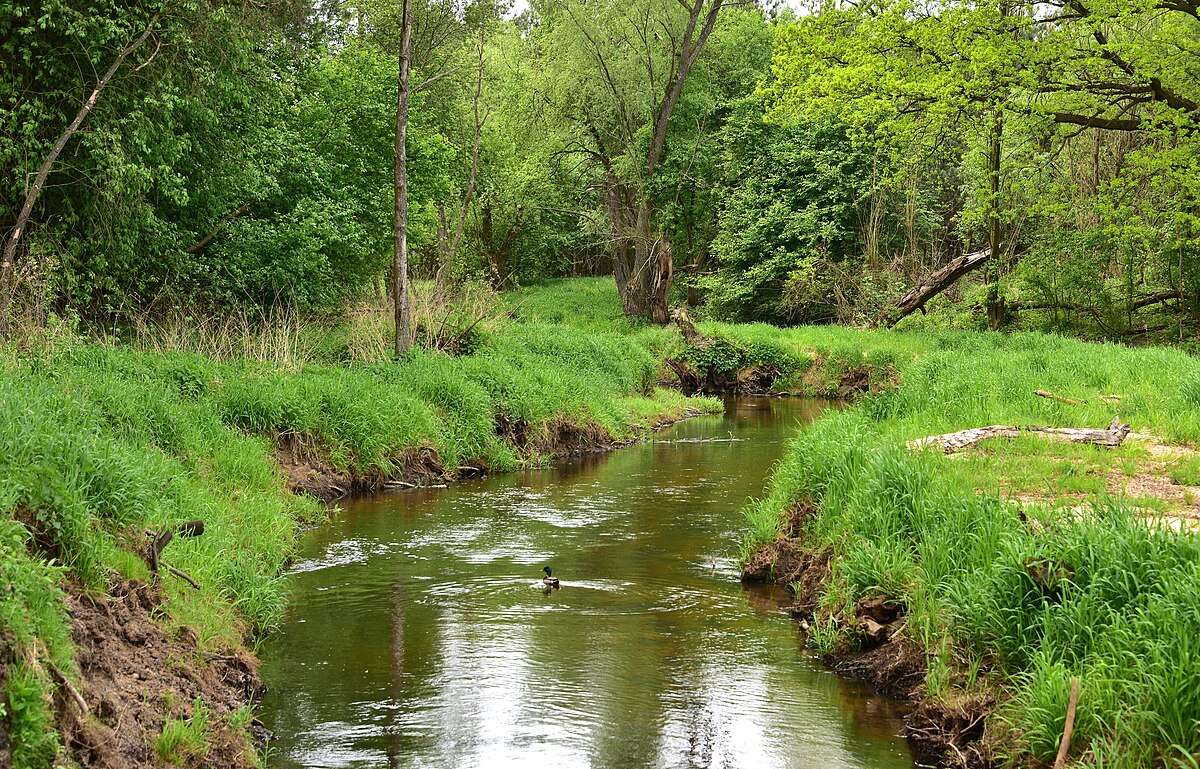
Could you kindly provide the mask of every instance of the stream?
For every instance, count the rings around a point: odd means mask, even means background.
[[[784,611],[786,590],[740,584],[735,551],[745,525],[739,508],[759,494],[788,437],[827,406],[810,400],[741,398],[727,401],[725,414],[689,420],[652,436],[649,442],[539,470],[522,471],[432,490],[415,490],[350,500],[334,520],[305,534],[290,575],[291,601],[282,627],[260,649],[268,691],[261,716],[270,732],[269,767],[547,767],[691,767],[912,769],[897,706],[831,674],[806,650],[796,625]],[[563,580],[561,589],[544,594],[540,584],[544,564]]]

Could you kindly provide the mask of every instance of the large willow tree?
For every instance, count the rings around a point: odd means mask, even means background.
[[[567,151],[580,154],[594,164],[608,222],[614,275],[626,314],[664,323],[668,320],[668,296],[674,271],[671,244],[656,219],[656,196],[651,188],[667,154],[672,115],[678,105],[688,79],[707,44],[723,8],[748,4],[711,0],[544,0],[532,4],[539,23],[534,33],[540,59],[541,87],[545,100],[567,125]]]

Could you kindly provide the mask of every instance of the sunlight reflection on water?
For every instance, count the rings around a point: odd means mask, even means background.
[[[740,506],[762,492],[764,480],[796,425],[819,410],[812,402],[768,401],[735,404],[724,417],[683,422],[651,443],[555,468],[496,477],[439,491],[406,492],[351,502],[335,522],[307,534],[290,577],[295,596],[282,630],[269,638],[263,653],[268,693],[263,716],[276,735],[269,764],[280,767],[698,767],[896,769],[912,767],[893,706],[825,672],[804,650],[794,624],[783,610],[784,590],[741,587],[734,553],[741,530]],[[539,570],[548,563],[562,580],[562,589],[542,592]],[[742,439],[703,442],[712,435]]]

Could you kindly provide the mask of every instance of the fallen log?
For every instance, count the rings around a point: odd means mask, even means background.
[[[886,324],[890,328],[907,316],[919,310],[923,312],[926,303],[947,289],[965,275],[986,263],[991,257],[990,249],[960,255],[929,276],[920,284],[905,294],[897,303],[895,310],[887,317]]]
[[[915,450],[936,446],[948,455],[971,447],[985,440],[996,438],[1014,439],[1023,434],[1030,434],[1061,442],[1096,445],[1111,448],[1121,445],[1132,430],[1129,425],[1121,423],[1117,417],[1106,429],[1084,428],[1059,428],[1032,426],[1024,427],[997,425],[970,429],[952,433],[931,436],[907,442],[908,448]]]

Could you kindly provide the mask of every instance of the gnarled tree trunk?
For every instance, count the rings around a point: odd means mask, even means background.
[[[641,182],[623,182],[616,177],[611,162],[607,162],[608,207],[612,232],[614,274],[626,316],[645,317],[662,326],[669,322],[668,297],[673,276],[673,264],[670,244],[663,233],[657,231],[654,224],[654,206]],[[704,0],[678,0],[689,14],[673,68],[664,94],[655,111],[653,131],[646,157],[643,180],[652,178],[664,157],[671,115],[680,98],[686,80],[714,28],[725,0],[711,0],[706,12]],[[597,148],[603,153],[603,143]]]
[[[669,320],[668,296],[673,275],[673,263],[670,245],[665,236],[655,230],[653,222],[653,205],[641,195],[638,200],[610,177],[609,204],[614,257],[613,270],[625,314],[632,317],[644,317],[658,324],[666,324]]]

